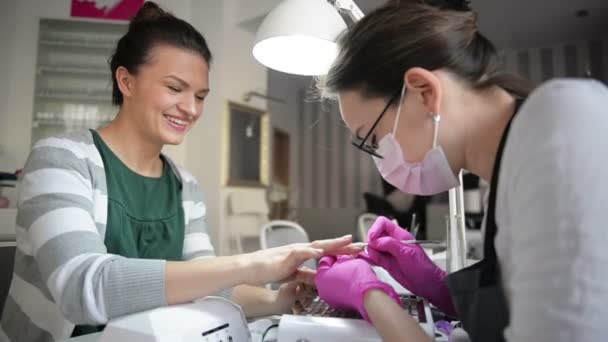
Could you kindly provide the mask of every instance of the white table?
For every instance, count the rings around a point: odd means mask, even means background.
[[[276,339],[277,329],[275,328],[271,329],[267,334],[264,341],[262,341],[262,335],[266,329],[266,328],[275,323],[278,323],[278,319],[280,319],[280,316],[271,316],[273,317],[256,319],[257,320],[249,322],[249,328],[252,334],[252,342],[274,342]],[[56,342],[97,342],[99,339],[102,333],[94,333],[96,334],[91,334],[60,341]]]

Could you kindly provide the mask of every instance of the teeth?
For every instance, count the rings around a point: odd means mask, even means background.
[[[177,125],[184,126],[186,126],[188,122],[183,120],[178,119],[173,117],[167,116],[165,116],[166,119],[171,122]]]

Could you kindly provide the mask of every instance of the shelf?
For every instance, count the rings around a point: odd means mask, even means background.
[[[97,43],[87,42],[78,42],[46,40],[41,40],[39,45],[46,46],[56,47],[73,48],[81,48],[100,49],[111,50],[115,48],[116,43],[104,42]]]
[[[91,75],[109,77],[110,75],[110,71],[106,69],[90,67],[82,67],[60,66],[41,66],[37,69],[39,73],[53,73],[70,74]]]
[[[30,117],[31,142],[67,131],[76,129],[97,128],[110,122],[116,116],[116,109],[112,103],[112,89],[108,87],[112,74],[107,62],[118,41],[128,29],[128,24],[123,23],[95,22],[76,20],[41,19],[38,30],[37,51],[38,56],[35,72],[36,80],[33,97],[33,111]]]
[[[92,128],[107,124],[111,121],[106,119],[90,120],[72,120],[50,119],[34,119],[32,123],[33,128],[44,127],[62,127],[74,129],[75,128]]]
[[[32,126],[33,129],[52,128],[64,128],[69,130],[82,129],[89,129],[89,128],[93,129],[107,125],[110,121],[103,121],[81,122],[67,122],[40,120],[34,120]]]
[[[40,93],[36,94],[37,98],[50,100],[85,101],[106,102],[111,103],[112,97],[108,95],[98,95],[76,94],[51,94]]]

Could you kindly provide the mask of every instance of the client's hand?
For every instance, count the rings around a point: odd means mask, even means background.
[[[343,255],[336,257],[324,257],[320,260],[315,281],[320,298],[327,302],[331,306],[337,308],[357,310],[365,319],[369,321],[368,315],[364,305],[364,298],[365,292],[371,289],[379,289],[385,292],[398,303],[400,303],[400,299],[391,286],[378,280],[376,275],[367,261]]]
[[[317,295],[317,292],[315,286],[304,282],[296,281],[292,281],[287,283],[282,284],[276,292],[276,301],[278,309],[278,313],[285,314],[298,314],[303,311],[306,307],[310,305]]]
[[[308,243],[299,243],[261,250],[239,256],[242,263],[248,266],[246,276],[246,283],[252,285],[262,285],[274,282],[288,282],[293,280],[302,275],[300,268],[305,261],[312,258],[317,259],[324,255],[357,254],[363,250],[363,246],[352,243],[352,236],[348,235],[341,238],[324,240],[319,240]],[[314,277],[309,277],[311,282]]]

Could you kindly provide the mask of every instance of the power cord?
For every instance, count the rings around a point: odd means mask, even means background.
[[[262,333],[262,337],[261,341],[264,342],[267,334],[272,328],[275,328],[279,326],[279,324],[275,323],[266,328],[263,334]]]

